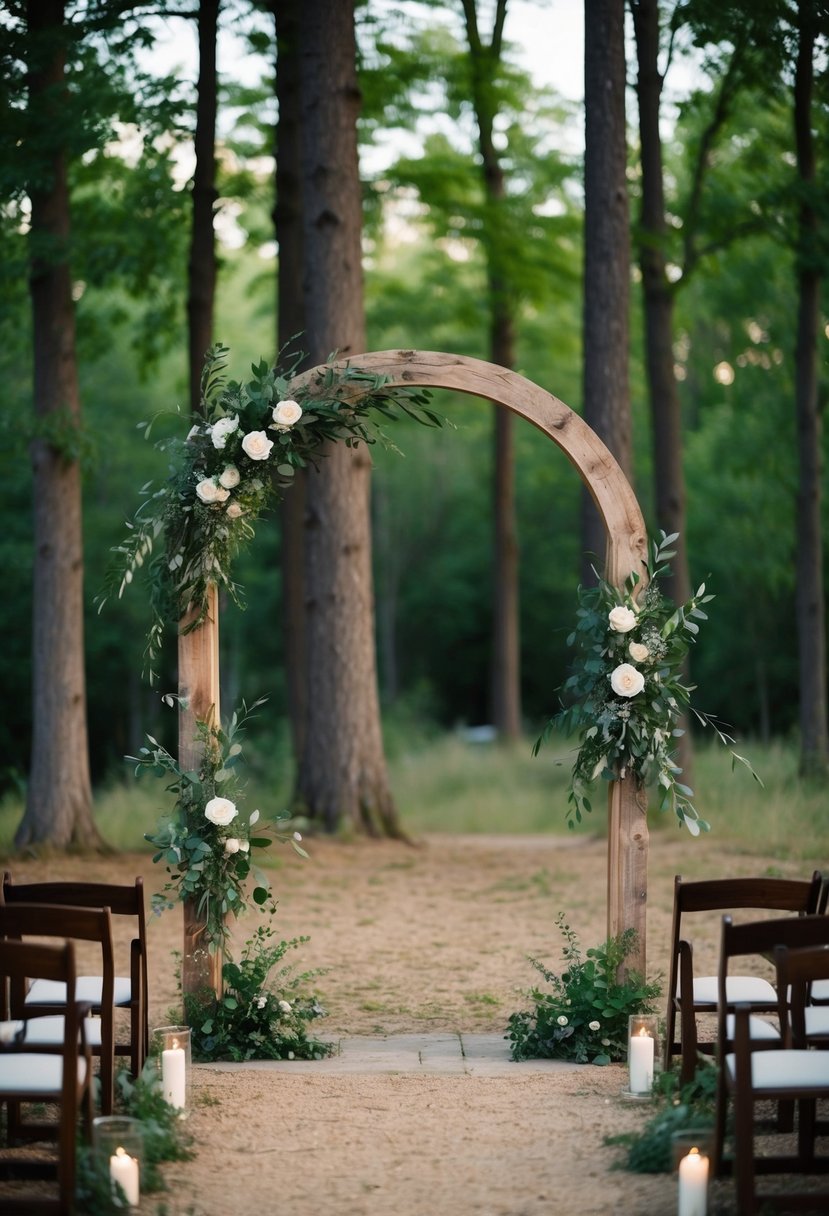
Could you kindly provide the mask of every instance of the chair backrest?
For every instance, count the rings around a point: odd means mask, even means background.
[[[818,944],[790,945],[780,943],[774,948],[778,993],[788,995],[789,1017],[785,1025],[785,1045],[804,1049],[808,1044],[806,1029],[806,1008],[810,1003],[811,986],[814,981],[829,979],[829,941]]]
[[[730,961],[737,957],[754,956],[773,961],[777,947],[797,948],[829,945],[829,916],[813,914],[802,916],[793,916],[736,924],[728,914],[722,918],[722,927],[718,989],[721,1044],[726,1041],[724,1030],[727,1007],[726,988]],[[777,988],[778,1015],[782,1032],[787,1022],[788,988]]]
[[[4,871],[0,902],[10,905],[17,903],[44,904],[92,908],[109,908],[112,917],[133,917],[136,923],[136,935],[132,942],[131,965],[139,967],[142,991],[146,994],[148,978],[146,935],[146,919],[143,880],[139,875],[133,884],[116,884],[70,881],[16,883],[9,871]]]
[[[744,909],[786,912],[803,915],[818,913],[824,881],[819,871],[815,871],[810,879],[787,879],[761,876],[757,877],[731,878],[684,882],[681,875],[675,875],[669,993],[674,994],[677,989],[677,974],[679,943],[682,937],[682,919],[684,914],[708,911],[727,911]]]
[[[100,946],[102,983],[101,994],[101,1016],[104,1031],[112,1041],[114,994],[114,958],[110,909],[19,903],[7,905],[0,904],[0,939],[20,942],[26,939],[56,938],[63,940],[95,942]],[[18,975],[13,979],[9,978],[10,1010],[13,1018],[23,1017],[27,980],[44,977]]]

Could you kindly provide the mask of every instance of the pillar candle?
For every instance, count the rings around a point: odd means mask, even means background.
[[[631,1036],[629,1044],[629,1081],[631,1093],[646,1093],[651,1091],[653,1085],[654,1065],[654,1040],[643,1027],[639,1033]]]
[[[174,1038],[172,1047],[162,1051],[162,1081],[163,1097],[167,1103],[182,1110],[186,1103],[186,1065],[184,1049],[177,1046],[177,1041]]]
[[[700,1154],[698,1148],[692,1147],[686,1156],[681,1159],[679,1167],[678,1216],[706,1216],[707,1207],[708,1159]]]
[[[110,1157],[109,1163],[110,1177],[113,1184],[118,1183],[122,1189],[128,1204],[132,1207],[137,1207],[140,1199],[139,1180],[139,1166],[138,1161],[127,1153],[123,1147],[118,1147],[114,1155]]]

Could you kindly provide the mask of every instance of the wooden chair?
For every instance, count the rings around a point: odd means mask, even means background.
[[[712,1054],[715,1048],[714,1040],[699,1041],[696,1016],[706,1013],[716,1014],[718,1001],[718,975],[695,976],[692,946],[684,919],[688,914],[746,909],[808,914],[818,912],[823,880],[816,870],[810,880],[799,880],[764,877],[723,879],[683,882],[681,875],[675,876],[672,936],[669,975],[664,1064],[669,1069],[675,1056],[681,1055],[681,1084],[692,1081],[697,1065],[698,1053]],[[769,982],[750,977],[730,976],[728,986],[729,1003],[750,1002],[757,1011],[776,1012],[778,996]],[[681,1036],[677,1039],[677,1017]]]
[[[100,1102],[102,1115],[112,1114],[114,1095],[114,960],[110,909],[40,904],[0,904],[0,937],[17,941],[48,938],[95,943],[100,949],[100,982],[95,991],[95,1009],[101,1016],[87,1019],[85,1033],[91,1054],[100,1058]],[[9,1010],[12,1019],[28,1018],[26,1042],[37,1048],[57,1045],[64,1039],[66,985],[40,977],[32,977],[29,985],[17,977],[9,986]],[[14,1129],[18,1135],[28,1134],[22,1124]],[[76,997],[82,983],[76,979]]]
[[[723,916],[718,982],[718,1073],[713,1160],[713,1172],[719,1176],[729,1174],[732,1164],[724,1154],[729,1085],[727,1062],[732,1056],[736,1039],[735,1002],[728,997],[729,974],[732,960],[753,957],[771,968],[778,947],[797,948],[829,945],[829,918],[825,915],[809,915],[801,917],[787,917],[735,924],[730,916]],[[788,1042],[790,992],[788,985],[777,986],[777,973],[773,972],[774,983],[769,983],[776,995],[776,1028],[757,1015],[757,1004],[747,1001],[738,1003],[749,1012],[744,1028],[752,1053],[777,1052]],[[786,1095],[779,1095],[777,1131],[791,1131],[793,1108]]]
[[[750,1007],[740,1003],[735,1010],[734,1050],[724,1057],[723,1075],[734,1106],[734,1173],[739,1216],[749,1216],[773,1210],[829,1211],[829,1188],[792,1191],[759,1192],[756,1183],[757,1174],[823,1174],[829,1172],[829,1158],[815,1153],[816,1109],[817,1099],[829,1099],[829,1053],[809,1049],[805,1044],[803,1029],[809,985],[816,981],[829,979],[829,948],[825,945],[807,948],[780,945],[775,948],[778,990],[790,993],[790,1014],[780,1048],[756,1052],[749,1031]],[[755,1109],[758,1101],[796,1102],[799,1109],[796,1153],[755,1154]]]
[[[42,1103],[58,1105],[57,1158],[48,1161],[4,1154],[0,1159],[0,1176],[9,1180],[56,1178],[59,1193],[55,1199],[39,1194],[28,1196],[16,1192],[13,1196],[0,1196],[0,1210],[19,1216],[25,1212],[51,1212],[66,1216],[74,1210],[78,1116],[82,1116],[84,1132],[88,1140],[92,1117],[91,1096],[91,1061],[83,1030],[86,1007],[76,1000],[74,947],[71,942],[53,945],[0,940],[0,972],[9,983],[18,985],[31,976],[64,985],[67,995],[62,1041],[52,1047],[32,1048],[24,1039],[3,1043],[0,1052],[0,1103]]]
[[[129,974],[115,972],[115,1008],[129,1010],[130,1026],[129,1042],[123,1043],[116,1038],[115,1056],[129,1056],[131,1073],[135,1078],[141,1073],[149,1049],[148,1004],[148,972],[145,903],[142,877],[136,877],[134,884],[112,884],[65,881],[57,882],[15,883],[10,872],[5,871],[0,900],[8,904],[20,902],[109,909],[114,920],[123,917],[134,921],[133,937],[130,943]],[[100,993],[101,976],[84,976],[78,977],[78,996],[91,1003],[96,1012],[100,1009]]]

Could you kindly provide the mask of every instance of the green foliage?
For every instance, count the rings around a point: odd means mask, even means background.
[[[628,1016],[650,1011],[661,990],[659,982],[649,982],[634,972],[627,972],[621,980],[617,976],[618,970],[635,947],[635,931],[630,929],[583,954],[577,936],[566,921],[563,913],[558,914],[556,922],[566,942],[562,951],[565,968],[560,974],[552,972],[536,959],[529,960],[551,987],[551,992],[534,987],[529,993],[533,1006],[532,1010],[513,1013],[509,1018],[507,1038],[511,1041],[511,1059],[550,1058],[601,1065],[627,1058]]]
[[[611,781],[632,773],[644,784],[655,783],[660,793],[660,811],[670,810],[695,835],[710,828],[691,803],[693,791],[677,779],[682,773],[672,758],[673,740],[684,732],[677,724],[683,712],[691,710],[701,724],[712,726],[721,743],[733,742],[709,716],[690,706],[692,687],[684,683],[683,670],[689,648],[699,632],[698,621],[708,620],[702,606],[712,600],[703,583],[687,603],[676,607],[665,599],[656,581],[668,571],[667,562],[674,554],[670,547],[676,536],[662,533],[647,563],[648,584],[639,592],[640,575],[631,573],[622,592],[600,578],[594,587],[580,588],[576,628],[567,641],[578,651],[575,669],[562,688],[567,702],[551,723],[566,732],[579,731],[579,750],[573,769],[568,799],[575,822],[592,809],[587,790],[599,777]],[[744,758],[732,752],[733,759],[749,766]],[[546,734],[536,744],[537,751]]]
[[[641,1131],[621,1134],[607,1139],[606,1144],[624,1146],[627,1154],[620,1167],[635,1173],[670,1173],[674,1168],[672,1138],[677,1132],[694,1130],[704,1141],[714,1130],[717,1069],[709,1064],[701,1064],[693,1081],[681,1087],[678,1073],[674,1071],[663,1073],[658,1077],[654,1087],[653,1096],[658,1103],[658,1109]]]
[[[247,908],[247,881],[253,877],[252,901],[259,907],[273,908],[268,878],[251,860],[251,850],[269,848],[273,838],[289,844],[303,857],[308,856],[299,845],[300,833],[272,832],[258,827],[260,816],[258,809],[249,814],[246,823],[239,818],[237,769],[243,752],[239,738],[256,709],[263,703],[261,699],[248,707],[245,701],[232,715],[225,729],[200,720],[197,724],[200,763],[197,771],[186,771],[175,757],[153,737],[148,737],[149,747],[141,747],[139,756],[126,757],[134,765],[136,776],[147,771],[158,777],[173,777],[165,789],[176,796],[173,814],[145,838],[157,849],[153,861],[163,861],[171,877],[161,893],[153,894],[153,906],[157,911],[174,906],[167,893],[172,891],[179,901],[193,900],[204,923],[209,951],[226,950],[230,932],[227,916],[240,916]],[[268,834],[251,834],[254,828]],[[172,705],[176,699],[169,694],[167,699]],[[276,816],[276,824],[288,816]]]
[[[307,972],[297,975],[290,963],[272,974],[289,949],[296,949],[309,938],[277,941],[270,925],[260,925],[248,941],[239,962],[226,962],[223,967],[223,995],[205,1005],[204,994],[185,994],[185,1014],[191,1026],[191,1042],[194,1058],[200,1061],[270,1059],[320,1059],[332,1053],[332,1046],[309,1034],[309,1023],[326,1014],[317,997],[303,990],[303,986],[320,972]]]
[[[146,484],[140,492],[144,500],[129,526],[129,534],[115,550],[120,558],[97,602],[100,610],[116,589],[119,598],[141,567],[148,567],[153,620],[148,639],[148,656],[152,664],[158,654],[165,625],[188,614],[187,633],[205,621],[211,588],[224,590],[237,606],[242,606],[241,589],[231,573],[235,557],[254,537],[254,526],[267,506],[291,484],[297,470],[318,465],[323,444],[341,439],[347,446],[387,439],[376,419],[396,421],[404,416],[429,426],[441,426],[441,419],[428,406],[428,392],[390,386],[388,376],[369,374],[352,365],[328,366],[311,382],[296,391],[299,402],[288,397],[298,356],[285,374],[262,360],[251,366],[252,379],[244,384],[225,380],[227,348],[216,344],[206,356],[201,385],[201,413],[191,418],[187,438],[160,442],[171,459],[172,471],[168,482],[156,491]],[[163,551],[155,553],[156,541],[164,535]],[[151,433],[154,420],[145,427],[145,438]]]

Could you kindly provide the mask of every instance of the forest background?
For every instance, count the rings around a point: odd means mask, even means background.
[[[699,705],[768,748],[774,740],[799,747],[802,666],[816,666],[825,697],[825,649],[804,657],[796,626],[801,475],[796,407],[798,286],[804,256],[795,239],[804,199],[793,118],[797,18],[808,5],[781,5],[766,46],[736,6],[689,3],[663,15],[661,61],[671,60],[662,118],[666,227],[659,239],[673,306],[672,371],[680,403],[689,567],[717,596],[691,669]],[[159,18],[146,6],[76,5],[69,17],[109,10],[108,18],[74,44],[69,87],[87,126],[68,167],[72,210],[72,267],[83,425],[71,438],[83,471],[83,546],[89,747],[93,779],[99,791],[125,780],[123,759],[149,732],[170,742],[176,726],[158,693],[175,688],[175,648],[170,638],[156,690],[141,681],[147,602],[133,590],[98,614],[94,602],[141,486],[166,477],[165,454],[143,439],[143,424],[161,409],[188,411],[187,318],[195,69],[191,55],[174,58],[196,28],[194,14]],[[417,348],[491,358],[492,244],[473,99],[472,56],[461,4],[386,4],[370,0],[356,8],[367,350]],[[390,436],[403,453],[373,447],[372,512],[378,670],[388,747],[425,768],[448,732],[493,722],[493,422],[489,407],[440,394],[435,405],[452,422],[436,433],[401,421]],[[516,370],[582,410],[584,212],[581,103],[558,95],[525,71],[507,10],[494,129],[504,191],[498,258],[508,270]],[[219,256],[214,335],[230,348],[230,375],[242,379],[251,363],[276,357],[277,248],[274,239],[274,5],[228,2],[219,8],[219,46],[232,35],[236,51],[220,73],[215,230]],[[33,336],[27,294],[28,216],[18,185],[25,176],[5,126],[0,319],[3,498],[0,682],[0,779],[8,817],[19,819],[29,772],[32,731],[32,475],[26,449],[38,432],[32,409]],[[526,748],[558,705],[579,581],[585,570],[579,482],[566,460],[530,426],[514,431],[515,525],[519,554],[521,746]],[[277,806],[288,801],[293,779],[287,708],[279,528],[264,526],[237,569],[248,609],[223,613],[222,704],[266,694],[254,767]],[[642,262],[631,258],[630,374],[632,479],[650,527],[660,527],[641,292]],[[642,250],[642,164],[636,118],[636,47],[628,19],[628,188],[634,253]],[[825,169],[819,164],[807,200],[822,234],[809,253],[819,290],[825,257]],[[818,147],[827,127],[825,45],[818,40],[812,121]],[[819,297],[817,415],[826,399],[826,294]],[[19,108],[20,65],[6,46],[3,104]],[[538,42],[527,3],[519,36]],[[157,423],[152,437],[182,429],[181,418]],[[502,7],[479,5],[482,30]],[[13,29],[21,6],[9,4],[2,19]],[[549,45],[549,60],[572,51]]]

